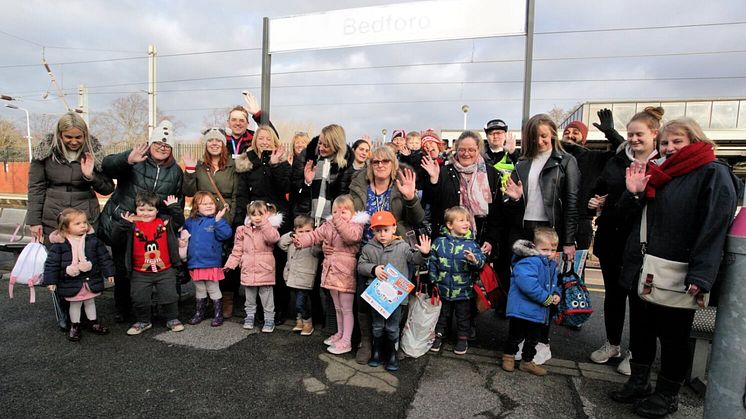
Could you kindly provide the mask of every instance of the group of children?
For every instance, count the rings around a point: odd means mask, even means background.
[[[223,243],[234,235],[230,226],[223,218],[227,208],[219,210],[214,196],[208,192],[197,192],[189,218],[185,220],[175,197],[170,196],[163,202],[170,214],[158,214],[158,196],[152,193],[137,194],[135,214],[123,213],[114,230],[114,239],[127,244],[126,264],[131,277],[131,293],[136,321],[126,332],[134,336],[152,328],[151,307],[154,290],[167,326],[174,333],[185,329],[178,316],[175,269],[184,257],[196,290],[196,311],[188,323],[194,326],[204,320],[208,297],[213,301],[214,313],[211,326],[223,325],[221,297],[218,281],[224,279],[224,271],[240,268],[240,281],[246,295],[244,329],[254,329],[258,295],[264,311],[262,332],[271,333],[275,328],[273,292],[275,281],[274,245],[289,253],[283,276],[288,286],[296,291],[296,324],[293,330],[305,336],[313,334],[309,293],[317,276],[318,258],[323,252],[321,286],[329,291],[333,298],[338,332],[324,341],[330,354],[344,354],[352,351],[353,307],[358,276],[368,284],[374,279],[386,280],[385,265],[390,264],[410,278],[420,265],[428,264],[429,281],[443,302],[431,351],[440,351],[445,331],[455,313],[457,340],[455,354],[466,354],[470,326],[472,286],[487,258],[473,238],[470,213],[464,207],[452,207],[445,212],[444,227],[432,244],[428,236],[422,235],[414,246],[395,234],[397,221],[391,212],[381,211],[370,216],[364,212],[356,213],[350,195],[342,195],[333,200],[331,217],[314,230],[312,217],[301,215],[295,217],[293,230],[281,237],[278,230],[283,221],[275,206],[261,200],[248,204],[246,222],[236,229],[232,253],[223,265]],[[94,333],[104,334],[109,332],[97,319],[94,300],[104,289],[104,278],[113,282],[114,267],[106,246],[91,233],[85,212],[67,208],[60,215],[59,229],[49,238],[52,242],[44,273],[45,285],[70,302],[70,341],[79,341],[81,336],[80,317],[83,306]],[[551,228],[537,228],[534,242],[519,241],[514,244],[514,266],[508,300],[509,334],[504,350],[503,369],[512,372],[519,342],[524,341],[520,369],[542,376],[547,372],[532,362],[540,327],[549,321],[549,306],[559,302],[555,256],[558,236]],[[387,319],[371,308],[373,347],[369,365],[376,368],[386,359],[386,370],[396,371],[399,367],[396,351],[400,334],[401,305]],[[364,228],[369,224],[374,237],[361,248]]]

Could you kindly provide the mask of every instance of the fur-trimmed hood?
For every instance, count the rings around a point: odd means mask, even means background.
[[[518,240],[513,244],[512,249],[514,254],[519,257],[537,256],[542,255],[536,248],[534,243],[528,240]]]
[[[356,224],[366,225],[370,223],[370,215],[365,211],[357,211],[353,216],[349,222]],[[330,215],[326,217],[326,221],[331,222],[334,216]]]
[[[45,136],[33,150],[33,158],[36,160],[44,160],[52,155],[54,151],[54,134],[50,133]],[[102,148],[99,141],[96,137],[91,135],[89,139],[95,159],[95,168],[98,172],[102,170],[102,162],[104,157]],[[64,158],[60,152],[56,152],[57,158]],[[83,152],[88,151],[84,148]]]
[[[268,217],[267,222],[273,227],[278,229],[283,224],[284,220],[284,213],[278,212]],[[251,226],[251,220],[249,215],[247,215],[244,220],[244,224],[247,226]]]
[[[254,166],[260,163],[261,156],[257,155],[253,150],[248,150],[248,151],[239,155],[239,157],[234,160],[236,171],[237,173],[241,173],[248,172],[253,170]],[[287,155],[283,154],[280,158],[279,163],[287,162]]]

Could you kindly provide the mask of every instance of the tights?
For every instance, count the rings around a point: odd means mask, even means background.
[[[351,345],[351,339],[354,325],[353,306],[355,295],[354,293],[347,293],[334,290],[330,290],[331,295],[333,300],[336,314],[338,332],[337,333],[340,337],[339,344],[344,347]]]
[[[91,321],[96,321],[96,311],[95,302],[93,298],[82,301],[71,301],[70,304],[69,314],[71,323],[80,323],[81,315],[81,306],[85,306],[85,311],[87,318]]]

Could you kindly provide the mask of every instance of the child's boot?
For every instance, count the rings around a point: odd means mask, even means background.
[[[371,314],[359,312],[358,317],[359,328],[361,337],[360,343],[357,350],[356,357],[356,362],[362,365],[367,364],[372,355],[372,349],[371,347],[372,343]]]
[[[81,327],[80,323],[71,323],[71,325],[68,336],[68,340],[73,342],[77,342],[81,340]]]
[[[300,335],[303,336],[310,336],[314,331],[314,327],[313,325],[312,318],[308,318],[310,319],[302,319],[302,329]]]
[[[532,361],[528,362],[521,360],[519,368],[520,370],[526,372],[539,376],[544,376],[547,374],[547,370],[537,365]]]
[[[381,360],[381,355],[380,355],[382,343],[382,337],[373,337],[372,342],[372,347],[371,356],[368,362],[368,366],[372,367],[376,367],[380,366]]]
[[[98,335],[104,335],[109,333],[109,329],[101,324],[100,319],[95,319],[90,322],[92,322],[90,326],[91,331]]]
[[[296,319],[296,323],[294,328],[291,330],[294,332],[302,331],[303,329],[303,321],[300,314],[298,314]]]
[[[222,300],[223,318],[226,319],[230,319],[233,314],[233,310],[234,304],[233,306],[234,293],[229,291],[222,292],[223,296]]]
[[[214,317],[211,323],[211,327],[217,327],[222,326],[224,322],[223,313],[223,302],[220,298],[213,301],[214,309]]]
[[[502,369],[507,372],[513,372],[515,368],[515,355],[513,355],[503,354],[502,359]]]
[[[204,319],[205,311],[207,303],[207,298],[202,298],[200,299],[196,299],[196,309],[193,317],[189,320],[188,324],[193,325],[199,324]]]
[[[397,347],[396,349],[397,340],[391,340],[387,340],[388,344],[388,360],[385,369],[391,372],[398,371],[399,367],[399,360],[397,356]]]

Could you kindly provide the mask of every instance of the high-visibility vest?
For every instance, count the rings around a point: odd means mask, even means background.
[[[504,155],[501,160],[494,164],[493,166],[501,175],[501,189],[504,191],[508,180],[515,168],[515,166],[510,158],[509,153],[505,149]]]

